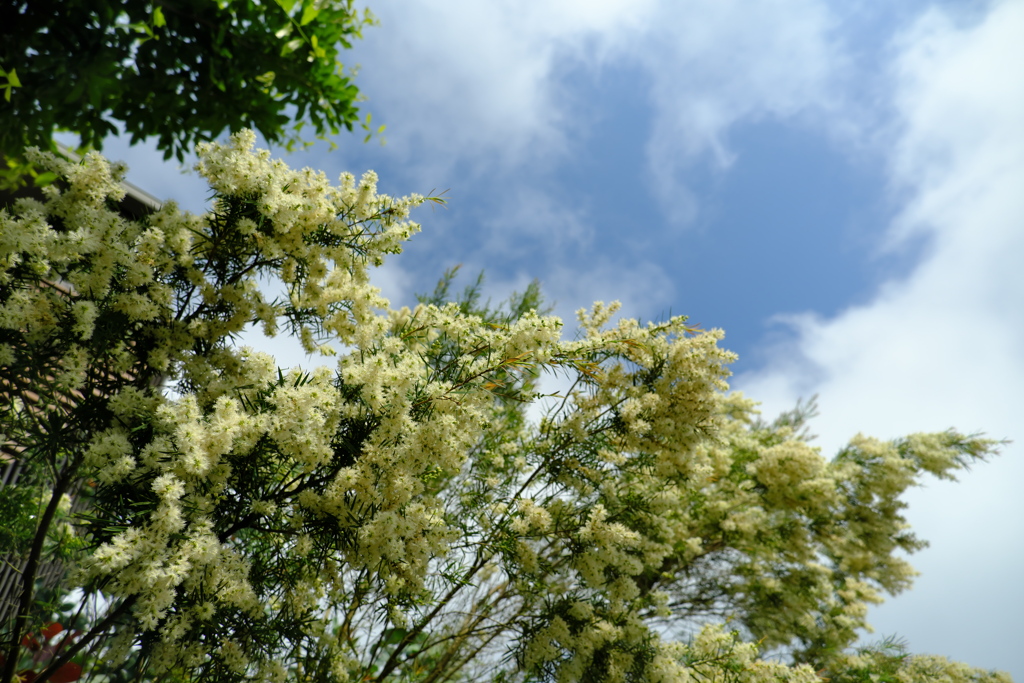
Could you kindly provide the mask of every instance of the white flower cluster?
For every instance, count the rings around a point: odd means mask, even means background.
[[[854,669],[862,663],[836,659],[866,625],[867,605],[908,587],[913,569],[898,555],[921,547],[900,514],[899,496],[923,471],[945,477],[993,445],[950,432],[887,443],[860,437],[830,462],[808,443],[795,418],[769,426],[759,421],[752,401],[725,392],[731,354],[717,347],[722,332],[692,329],[681,316],[649,326],[616,316],[616,302],[579,312],[582,337],[563,341],[561,320],[524,309],[506,318],[440,301],[394,311],[370,283],[369,271],[419,229],[407,216],[425,198],[378,195],[375,174],[343,175],[337,187],[312,170],[295,171],[253,147],[254,134],[243,131],[227,144],[200,145],[198,169],[217,194],[211,213],[193,217],[168,204],[142,221],[128,221],[110,208],[122,171],[92,154],[78,165],[36,156],[68,180],[68,187],[0,213],[0,364],[46,383],[70,425],[62,446],[93,482],[104,519],[90,527],[97,548],[81,561],[76,578],[85,588],[102,590],[111,604],[132,605],[133,631],[110,646],[114,659],[145,638],[152,672],[203,669],[223,677],[263,681],[410,678],[446,679],[457,674],[421,669],[502,660],[497,648],[514,647],[519,675],[566,681],[817,681],[813,670],[760,658],[759,648],[813,643],[805,658]],[[279,371],[272,357],[230,343],[249,324],[274,334],[284,322],[311,352],[338,356],[335,368]],[[524,418],[540,372],[565,372],[574,383],[536,426]],[[35,410],[11,411],[9,439],[36,439]],[[958,682],[953,665],[921,658],[905,667],[907,682],[936,670]],[[259,283],[276,277],[288,294],[284,301],[266,301]],[[177,380],[178,399],[151,388],[160,375]],[[739,632],[693,626],[734,619]]]

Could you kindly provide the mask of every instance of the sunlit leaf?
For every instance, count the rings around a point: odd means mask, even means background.
[[[315,5],[314,3],[309,3],[304,6],[299,25],[304,26],[308,24],[316,18],[320,11]]]

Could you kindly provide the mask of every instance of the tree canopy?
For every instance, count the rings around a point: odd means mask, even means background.
[[[114,211],[122,172],[92,152],[78,165],[36,152],[35,160],[67,181],[0,213],[0,411],[8,443],[40,473],[21,549],[34,567],[57,536],[76,567],[69,581],[85,595],[69,616],[34,602],[34,577],[26,570],[17,614],[3,627],[4,683],[22,669],[42,680],[71,681],[85,673],[114,680],[319,681],[1009,681],[1007,676],[932,657],[912,657],[892,641],[862,652],[852,649],[870,605],[909,587],[913,571],[902,555],[923,545],[906,526],[900,495],[927,474],[946,478],[996,450],[993,442],[951,431],[883,441],[859,435],[830,460],[809,442],[807,405],[767,422],[725,383],[732,354],[717,346],[721,333],[690,327],[682,316],[650,324],[616,318],[617,304],[579,311],[580,334],[565,340],[561,320],[544,314],[535,287],[495,310],[481,305],[472,292],[451,302],[446,282],[414,308],[394,309],[370,283],[370,272],[418,229],[408,211],[431,198],[381,196],[372,172],[331,185],[321,173],[293,170],[253,147],[254,134],[243,131],[226,144],[200,144],[198,167],[217,197],[210,214],[191,216],[170,203],[138,221]],[[320,368],[278,368],[272,357],[232,342],[253,323],[272,334],[285,330],[331,363]],[[539,394],[541,373],[558,373],[568,381],[562,394]],[[78,515],[67,510],[72,495],[90,502]],[[267,281],[284,288],[278,300],[265,295]]]
[[[91,0],[14,0],[0,9],[0,64],[4,101],[0,101],[0,151],[13,158],[29,145],[48,147],[55,131],[66,130],[78,134],[84,146],[100,149],[104,138],[122,128],[134,142],[153,136],[166,157],[182,158],[200,141],[211,140],[225,131],[249,127],[257,129],[272,143],[297,142],[305,124],[318,136],[334,134],[359,122],[358,91],[338,57],[373,19],[368,12],[357,12],[351,0],[128,0],[119,3]]]

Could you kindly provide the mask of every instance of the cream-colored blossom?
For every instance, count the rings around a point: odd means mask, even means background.
[[[730,353],[719,347],[722,331],[693,329],[682,316],[650,324],[619,316],[620,305],[599,303],[579,313],[581,335],[565,339],[561,320],[529,310],[507,318],[448,302],[395,310],[371,283],[371,271],[420,229],[408,215],[425,198],[383,196],[375,174],[343,175],[335,186],[320,172],[293,169],[254,146],[255,134],[247,131],[199,147],[197,169],[216,193],[212,212],[194,217],[169,202],[140,222],[114,212],[123,170],[90,153],[77,165],[35,152],[32,157],[67,180],[0,213],[0,368],[39,354],[40,370],[66,393],[47,404],[75,411],[67,397],[103,385],[88,398],[100,409],[67,422],[89,427],[88,438],[60,445],[81,456],[80,476],[96,483],[96,499],[116,513],[74,573],[80,586],[101,586],[106,604],[129,604],[133,631],[109,653],[119,658],[144,638],[155,675],[235,673],[276,683],[291,675],[366,678],[391,665],[394,680],[432,677],[419,668],[481,654],[461,675],[476,681],[501,674],[567,681],[818,681],[813,670],[764,658],[760,649],[812,643],[835,655],[821,667],[879,666],[876,659],[844,650],[866,627],[867,606],[908,587],[914,572],[902,555],[921,547],[902,518],[900,496],[924,471],[945,477],[994,445],[950,432],[887,442],[858,435],[833,461],[823,457],[794,420],[762,423],[751,400],[726,393]],[[233,345],[233,339],[257,322],[270,334],[289,328],[308,351],[335,356],[332,367],[280,370],[272,356]],[[936,658],[908,658],[894,680],[1002,681]],[[564,374],[572,384],[535,423],[525,417],[542,372]],[[6,439],[35,438],[33,409],[15,397],[4,414]],[[316,653],[322,670],[310,673],[286,658],[292,652]],[[116,339],[98,339],[114,321],[123,326]],[[162,376],[174,384],[174,394],[155,388]],[[280,287],[276,301],[262,290],[269,281]],[[737,633],[715,624],[723,618],[737,623]]]

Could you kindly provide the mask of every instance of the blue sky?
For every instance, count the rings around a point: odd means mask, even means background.
[[[908,497],[912,525],[933,545],[913,558],[922,575],[912,591],[871,612],[878,634],[902,634],[915,652],[932,652],[1024,677],[1019,617],[1024,611],[1024,511],[1021,412],[1024,365],[1024,78],[1024,2],[827,2],[823,0],[552,0],[547,3],[377,0],[369,4],[381,21],[350,54],[374,121],[387,124],[385,146],[344,135],[336,152],[320,147],[288,156],[289,163],[329,172],[377,170],[384,191],[396,194],[447,190],[448,208],[419,213],[423,229],[402,255],[384,266],[377,281],[395,304],[411,303],[414,292],[429,290],[445,268],[461,263],[466,274],[487,270],[486,292],[497,302],[537,277],[564,318],[594,300],[622,300],[626,314],[647,319],[682,313],[705,326],[726,329],[725,346],[740,353],[733,386],[760,400],[769,416],[817,393],[822,413],[813,426],[827,455],[859,431],[884,438],[951,427],[1015,440],[998,460],[967,472],[957,484],[931,482]],[[143,149],[112,141],[105,152],[132,165],[131,181],[155,194],[201,208],[203,187]]]

